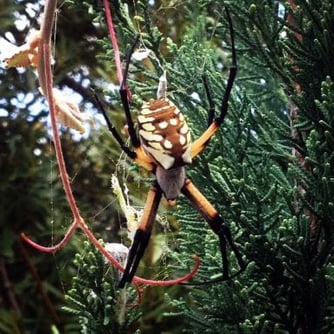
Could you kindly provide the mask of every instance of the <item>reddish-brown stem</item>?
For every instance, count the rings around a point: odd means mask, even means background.
[[[108,260],[114,267],[123,272],[125,270],[110,253],[100,244],[88,227],[81,216],[74,197],[72,191],[67,172],[62,149],[61,142],[57,125],[56,115],[56,111],[53,93],[53,80],[51,64],[51,37],[55,11],[56,7],[56,0],[46,0],[45,7],[44,17],[41,28],[41,38],[38,49],[39,51],[37,69],[41,88],[48,101],[50,112],[52,130],[57,162],[58,163],[60,175],[66,197],[73,215],[73,222],[66,233],[65,237],[56,245],[49,247],[41,246],[30,239],[23,233],[22,238],[33,247],[44,252],[54,252],[65,246],[72,236],[77,228],[81,228],[88,238],[94,245]],[[116,36],[113,25],[110,11],[108,1],[104,0],[108,26],[114,50],[118,77],[120,84],[123,82],[123,76],[118,46]],[[136,276],[132,279],[135,285],[139,283],[154,285],[168,285],[177,284],[185,281],[191,278],[198,270],[200,263],[199,258],[195,257],[196,264],[193,270],[183,277],[177,279],[166,281],[157,281],[145,279]]]
[[[134,283],[134,286],[136,290],[137,294],[137,301],[135,303],[129,304],[126,305],[127,308],[132,308],[137,307],[141,304],[142,300],[142,292],[138,284]]]
[[[122,65],[120,55],[117,38],[114,27],[112,17],[108,0],[103,0],[106,15],[107,25],[114,52],[114,56],[116,68],[117,75],[120,87],[122,85],[123,81],[123,76]],[[126,88],[127,96],[130,101],[131,98],[131,93],[127,86]]]
[[[67,231],[63,239],[57,244],[52,246],[46,247],[39,244],[33,241],[29,238],[23,233],[21,233],[21,237],[29,244],[34,248],[40,251],[45,252],[55,252],[59,250],[64,247],[71,238],[75,231],[78,227],[78,225],[76,221],[74,221]]]
[[[287,22],[291,25],[289,26],[294,26],[296,25],[294,17],[289,13],[287,17]],[[290,0],[288,1],[291,7],[291,8],[293,12],[296,8],[295,0]],[[303,37],[301,34],[297,33],[295,33],[295,37],[300,41],[302,41]]]
[[[195,265],[192,271],[186,275],[182,277],[176,279],[164,281],[165,280],[151,280],[143,278],[136,276],[132,279],[134,283],[138,283],[150,285],[154,285],[165,286],[177,284],[188,280],[196,274],[198,270],[200,265],[200,261],[198,257],[194,256],[195,261]],[[105,248],[99,242],[95,237],[93,233],[89,230],[86,224],[80,225],[80,227],[91,241],[94,245],[108,260],[113,266],[122,272],[125,270]]]
[[[136,276],[133,278],[133,282],[138,283],[149,285],[166,286],[178,284],[186,281],[192,278],[197,272],[200,266],[200,260],[198,256],[194,255],[193,256],[193,257],[195,261],[195,265],[191,272],[181,277],[175,279],[169,280],[154,280],[144,279],[140,277]]]
[[[52,320],[55,324],[59,324],[60,320],[58,316],[55,308],[52,302],[49,297],[45,288],[38,273],[36,266],[32,262],[30,257],[21,241],[19,241],[19,245],[21,253],[22,254],[34,280],[35,280],[36,285],[39,292],[43,299],[47,309],[48,309],[50,316]]]
[[[4,293],[6,297],[5,299],[7,300],[10,308],[14,310],[17,314],[17,315],[21,315],[21,312],[19,306],[17,302],[13,288],[9,277],[7,271],[4,258],[1,254],[0,257],[0,280],[2,283],[2,288],[4,289]]]
[[[123,81],[123,74],[120,56],[117,39],[113,23],[111,14],[108,0],[103,0],[105,11],[108,29],[114,52],[114,55],[116,68],[119,85],[121,85]]]
[[[79,223],[75,222],[74,221],[68,230],[64,238],[57,245],[48,247],[43,246],[36,243],[30,239],[24,234],[22,234],[22,238],[33,247],[40,251],[47,252],[53,252],[57,251],[66,245],[77,228],[80,227],[89,239],[93,244],[107,259],[114,267],[122,272],[125,270],[120,264],[103,246],[95,237],[83,220]],[[164,281],[165,280],[152,280],[143,278],[136,276],[132,279],[135,284],[139,283],[143,284],[165,286],[177,284],[188,280],[194,276],[197,272],[200,265],[200,261],[198,257],[194,256],[195,261],[195,265],[192,271],[186,275],[182,277],[176,279]]]
[[[47,98],[49,106],[52,130],[57,162],[59,167],[60,175],[65,193],[72,212],[75,220],[78,224],[82,220],[72,192],[69,180],[63,155],[59,133],[57,125],[55,104],[53,94],[53,78],[51,64],[51,41],[52,29],[54,22],[54,18],[57,0],[47,0],[45,4],[44,17],[41,27],[41,38],[39,46],[39,59],[37,68],[40,85],[42,90]]]
[[[291,134],[293,138],[297,138],[298,135],[297,130],[294,126],[294,122],[298,117],[300,112],[297,106],[291,101],[290,102]],[[314,237],[316,235],[318,228],[318,220],[315,214],[309,210],[305,208],[305,214],[309,217],[310,223],[311,237]],[[291,13],[289,13],[287,17],[287,21],[290,26],[298,28],[296,25],[295,19],[293,13],[296,9],[297,5],[295,0],[288,0],[291,8]],[[302,168],[307,169],[309,168],[306,162],[305,157],[299,152],[295,149],[293,149],[293,154],[297,157]],[[299,189],[301,194],[305,192],[305,185],[297,179],[296,184]],[[299,33],[295,32],[294,34],[297,40],[302,43],[303,41],[303,35]],[[300,84],[297,82],[294,83],[295,92],[300,94],[301,89]],[[298,209],[300,200],[298,196],[299,195],[295,195],[295,205]],[[298,72],[298,67],[294,69]],[[290,59],[292,62],[293,60],[291,57]]]

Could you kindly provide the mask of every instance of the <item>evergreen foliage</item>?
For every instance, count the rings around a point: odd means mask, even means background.
[[[320,7],[314,2],[299,1],[295,12],[285,3],[285,16],[279,16],[279,3],[252,3],[234,9],[237,34],[253,64],[249,69],[240,59],[239,85],[243,88],[249,86],[246,97],[239,94],[231,105],[229,116],[232,124],[224,129],[224,138],[220,143],[224,156],[213,161],[211,156],[200,171],[193,169],[193,178],[207,190],[208,196],[213,193],[213,200],[219,194],[221,201],[217,203],[232,227],[237,226],[246,256],[251,262],[246,273],[235,280],[220,285],[192,291],[195,295],[196,305],[190,307],[182,301],[177,303],[192,321],[190,332],[248,332],[329,333],[333,331],[330,297],[323,291],[324,287],[332,287],[332,279],[328,274],[332,269],[331,256],[333,247],[332,190],[332,156],[333,148],[329,134],[333,129],[333,114],[324,105],[329,106],[333,74],[328,62],[333,49],[329,36],[333,36],[333,4],[325,0]],[[184,207],[179,213],[184,238],[189,240],[182,250],[189,252],[190,244],[199,245],[199,238],[210,233],[203,228],[194,229],[195,217]],[[218,254],[218,249],[208,250],[209,246],[205,248],[195,247],[211,260],[205,270],[205,274],[219,262],[214,254]],[[276,108],[284,105],[271,106],[269,98],[280,102],[282,93],[290,98],[284,102],[291,109]],[[286,14],[293,15],[296,28],[292,32],[286,29]],[[261,93],[253,92],[249,83],[255,83],[261,88]],[[276,85],[268,75],[276,74]],[[284,84],[284,92],[280,90],[279,83]],[[297,33],[303,35],[300,41]],[[257,70],[260,75],[253,77]]]
[[[134,290],[129,296],[127,291],[117,289],[117,282],[119,279],[119,273],[113,268],[110,265],[96,249],[86,241],[84,247],[81,252],[76,254],[74,262],[77,272],[73,279],[71,288],[66,296],[67,304],[64,308],[64,310],[76,316],[79,326],[70,331],[77,334],[79,329],[81,333],[129,333],[130,326],[139,315],[138,309],[130,306],[130,299],[137,295]]]
[[[226,82],[230,61],[230,36],[223,6],[228,7],[232,17],[237,48],[238,73],[226,119],[206,150],[187,170],[193,181],[224,217],[248,265],[244,272],[228,281],[211,284],[204,282],[221,276],[221,258],[217,237],[184,198],[180,197],[173,227],[173,236],[165,255],[164,278],[177,276],[193,265],[192,254],[200,255],[202,265],[191,285],[169,289],[146,288],[139,309],[126,309],[124,296],[135,295],[132,286],[121,292],[115,288],[118,273],[105,264],[103,257],[87,243],[75,257],[74,269],[70,267],[69,274],[73,277],[72,286],[67,293],[65,310],[72,316],[63,327],[69,332],[96,333],[128,333],[139,327],[146,333],[166,332],[205,333],[334,333],[334,302],[333,223],[334,86],[334,3],[330,0],[262,1],[258,0],[222,1],[175,1],[173,8],[168,1],[142,1],[128,2],[115,0],[110,2],[117,34],[123,58],[139,31],[145,46],[152,49],[155,57],[148,61],[131,63],[128,83],[133,97],[131,107],[134,114],[144,100],[155,97],[158,79],[163,68],[167,71],[168,95],[182,110],[191,126],[193,138],[197,138],[206,128],[209,106],[202,79],[204,74],[218,113]],[[61,86],[70,85],[75,91],[88,78],[93,80],[98,92],[103,90],[113,106],[112,118],[120,128],[123,118],[118,92],[110,89],[109,82],[115,83],[113,51],[104,28],[103,9],[100,1],[85,1],[62,7],[65,13],[82,13],[82,19],[77,18],[78,35],[66,33],[66,24],[60,19],[60,59],[74,56],[71,66],[56,63],[55,74]],[[79,179],[86,186],[75,188],[85,211],[90,212],[92,204],[108,202],[109,176],[120,152],[108,136],[99,134],[83,144],[80,154],[71,151],[71,142],[65,148],[73,176],[79,168],[77,162],[86,157],[86,165]],[[36,157],[23,153],[34,182],[27,183],[30,190],[38,195],[20,196],[22,208],[33,207],[35,215],[30,221],[39,221],[36,233],[43,237],[42,226],[48,215],[42,205],[46,181],[37,184],[35,173],[44,174],[45,165],[34,164]],[[5,156],[13,157],[13,149],[17,148],[15,133],[26,134],[25,130],[15,131],[6,125],[9,118],[0,124],[8,131],[0,139],[8,144],[0,159],[7,162],[5,175],[10,175],[11,184],[4,177],[1,181],[7,188],[23,179],[17,176],[25,165]],[[13,249],[15,231],[4,222],[14,220],[21,227],[25,219],[15,216],[4,204],[1,235],[10,237],[1,239],[1,257],[16,264]],[[131,199],[139,204],[145,197],[147,175],[133,167],[131,173],[135,181],[130,185]],[[94,227],[102,233],[105,241],[111,238],[101,225],[102,221],[112,223],[113,239],[118,232],[118,217],[114,208],[109,215],[104,212]],[[159,264],[152,260],[151,246],[140,270],[147,275],[156,275]],[[32,131],[25,143],[28,147],[36,147],[40,133]],[[19,81],[16,72],[10,78],[10,86],[17,80],[17,93],[26,85]],[[237,261],[231,254],[229,258],[232,275],[238,271]],[[14,104],[0,101],[2,106],[15,116]],[[159,316],[174,320],[177,326],[168,328]],[[0,316],[0,328],[11,328]],[[9,101],[13,93],[1,88]],[[11,122],[20,125],[20,117],[12,117]],[[78,89],[79,93],[87,99],[87,90]],[[12,328],[19,327],[22,323],[12,320]],[[79,80],[71,82],[69,72]],[[13,174],[14,164],[22,167]],[[79,39],[83,43],[79,48],[74,47]],[[85,48],[90,57],[83,57]],[[86,36],[94,36],[96,42]],[[66,215],[59,204],[58,209]],[[99,187],[96,193],[90,190]]]

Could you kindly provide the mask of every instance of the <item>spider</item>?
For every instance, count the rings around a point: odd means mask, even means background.
[[[228,111],[228,102],[237,72],[237,63],[232,22],[228,10],[226,10],[231,37],[232,63],[229,70],[229,74],[225,91],[221,104],[219,114],[215,118],[215,108],[205,78],[202,78],[209,104],[208,119],[208,127],[199,138],[192,142],[189,129],[182,113],[174,103],[163,94],[156,98],[144,103],[137,117],[138,135],[131,114],[126,82],[131,58],[139,39],[139,35],[133,44],[127,57],[123,81],[120,87],[121,102],[125,113],[129,136],[133,148],[128,147],[108,117],[100,102],[100,106],[109,130],[125,153],[137,163],[155,175],[155,180],[149,189],[142,217],[129,252],[124,273],[119,283],[119,287],[123,288],[127,282],[131,282],[135,274],[140,261],[143,256],[148,244],[160,201],[163,195],[168,201],[174,201],[181,193],[186,196],[201,215],[208,223],[210,227],[219,238],[223,271],[221,280],[229,280],[228,261],[226,252],[227,242],[235,255],[241,271],[245,268],[245,264],[239,251],[233,240],[231,233],[223,218],[209,201],[205,197],[186,174],[185,167],[191,163],[193,159],[203,151],[211,138],[220,127]]]

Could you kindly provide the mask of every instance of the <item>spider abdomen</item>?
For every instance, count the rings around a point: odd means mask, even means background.
[[[139,136],[144,149],[148,155],[152,157],[157,164],[167,170],[173,167],[182,166],[191,163],[191,156],[190,151],[191,139],[189,129],[183,115],[173,102],[166,98],[156,100],[151,100],[143,104],[142,108],[138,116],[138,120]]]

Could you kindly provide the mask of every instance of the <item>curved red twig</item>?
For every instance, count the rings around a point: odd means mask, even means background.
[[[167,280],[153,280],[142,278],[143,277],[134,276],[133,281],[135,283],[139,283],[148,285],[165,286],[173,285],[181,283],[186,281],[192,278],[197,272],[200,266],[200,260],[198,256],[197,255],[193,255],[193,257],[195,261],[195,265],[191,272],[181,277],[175,279]]]
[[[118,43],[113,23],[112,18],[111,12],[110,10],[109,3],[107,0],[103,0],[104,4],[105,11],[108,29],[114,52],[114,56],[116,68],[117,75],[120,86],[121,85],[123,81],[123,74],[121,62],[120,58],[120,54],[118,46]]]
[[[181,283],[193,277],[197,272],[199,268],[200,264],[200,260],[198,256],[194,255],[195,265],[192,271],[186,275],[182,277],[175,279],[164,281],[166,280],[152,280],[143,278],[138,276],[134,276],[133,283],[137,283],[150,285],[167,286]],[[111,255],[95,237],[93,233],[89,229],[87,225],[79,226],[84,232],[97,249],[104,255],[113,266],[122,272],[124,272],[125,268]]]
[[[122,272],[126,269],[117,261],[113,255],[108,252],[105,248],[96,238],[85,223],[81,222],[80,225],[78,222],[74,221],[66,233],[63,239],[57,244],[53,246],[43,246],[33,241],[22,232],[21,236],[29,245],[38,250],[44,252],[55,252],[59,250],[65,246],[72,236],[77,228],[81,228],[88,238],[93,244],[107,259],[114,267]],[[175,279],[169,280],[152,280],[143,278],[138,276],[134,276],[133,281],[134,285],[141,284],[161,286],[167,286],[181,283],[188,280],[194,276],[197,272],[199,268],[200,264],[200,260],[198,256],[194,255],[195,265],[191,272],[181,277]]]
[[[113,266],[124,273],[124,268],[103,246],[95,237],[86,224],[81,216],[74,197],[72,191],[67,172],[62,150],[60,138],[57,126],[56,113],[53,91],[53,76],[51,68],[51,55],[50,44],[55,10],[56,8],[56,0],[48,0],[45,4],[45,13],[41,28],[41,39],[38,46],[38,60],[37,69],[41,88],[49,103],[51,122],[53,133],[56,155],[63,187],[74,218],[74,221],[68,229],[63,239],[57,244],[49,247],[43,246],[31,240],[25,233],[20,234],[24,240],[35,249],[44,252],[56,252],[66,245],[73,235],[77,228],[81,228],[88,238],[94,245],[108,260]],[[195,257],[195,267],[190,273],[180,278],[165,281],[161,280],[152,280],[146,279],[136,276],[133,279],[133,283],[139,292],[138,284],[160,285],[163,286],[177,284],[188,280],[195,275],[198,270],[200,263],[199,257]],[[119,81],[121,85],[123,80],[123,76],[116,35],[113,26],[108,1],[104,1],[109,30],[113,45],[115,54],[115,58]]]
[[[64,247],[71,238],[75,231],[78,227],[78,225],[76,221],[75,220],[69,228],[64,237],[58,244],[51,246],[43,246],[31,240],[25,233],[21,233],[21,237],[31,246],[36,249],[43,252],[55,252],[59,250]]]

